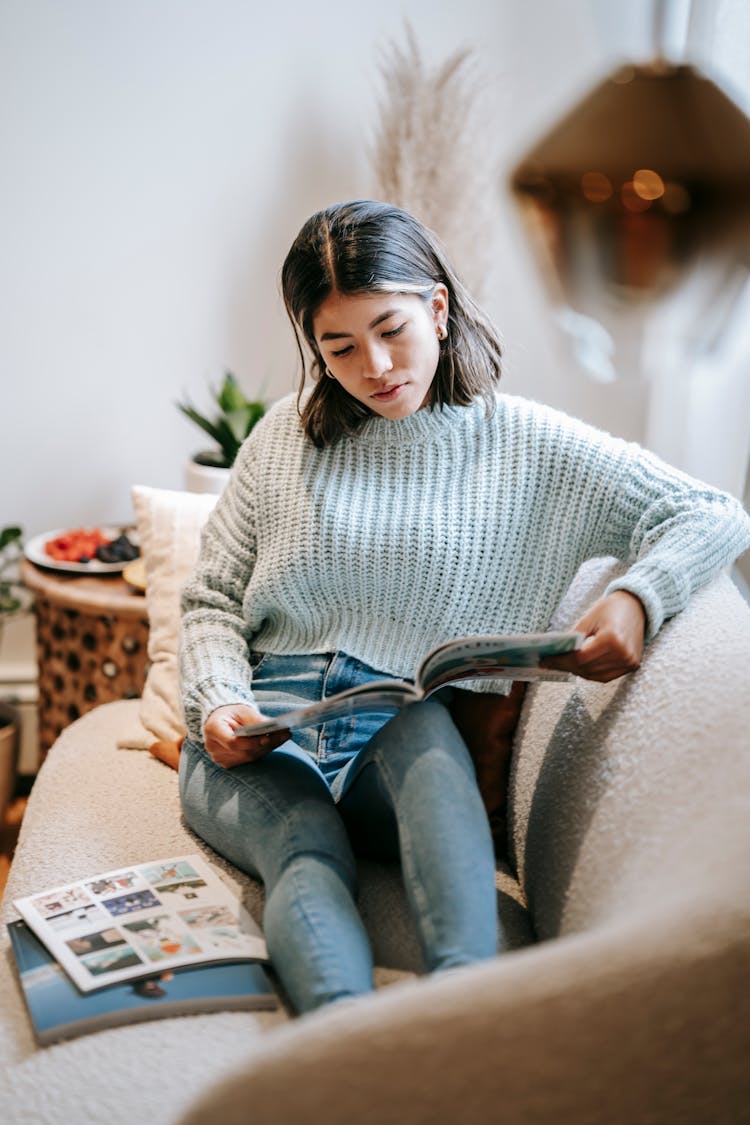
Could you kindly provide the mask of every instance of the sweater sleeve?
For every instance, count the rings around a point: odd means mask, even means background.
[[[186,729],[192,737],[202,739],[204,722],[214,709],[228,703],[253,703],[248,630],[243,611],[243,599],[256,561],[255,506],[255,444],[250,436],[241,449],[226,488],[204,528],[197,564],[183,590],[179,653],[181,698]]]
[[[664,621],[684,608],[693,592],[731,564],[750,544],[750,518],[735,498],[670,467],[652,454],[636,446],[628,446],[613,499],[610,528],[619,547],[615,552],[630,568],[607,587],[605,594],[624,589],[640,598],[647,615],[647,640],[653,638]]]

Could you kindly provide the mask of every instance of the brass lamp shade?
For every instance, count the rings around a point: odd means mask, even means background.
[[[688,65],[624,66],[592,90],[519,163],[511,175],[511,187],[522,207],[548,280],[560,302],[581,313],[602,318],[602,308],[640,303],[668,291],[699,253],[744,254],[750,245],[750,119],[717,84]]]

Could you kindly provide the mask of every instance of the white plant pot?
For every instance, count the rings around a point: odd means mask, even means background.
[[[193,458],[186,463],[184,473],[185,486],[188,491],[202,493],[221,494],[229,478],[231,469],[201,464]]]
[[[16,781],[16,775],[20,726],[18,714],[14,708],[6,704],[0,703],[0,729],[0,824],[3,821],[6,809],[14,793]]]

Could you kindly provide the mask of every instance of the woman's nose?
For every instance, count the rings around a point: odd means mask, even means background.
[[[391,360],[390,353],[386,345],[375,341],[362,349],[362,375],[367,378],[378,379],[391,370],[393,365]]]

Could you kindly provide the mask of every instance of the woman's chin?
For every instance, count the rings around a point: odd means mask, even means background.
[[[369,405],[373,413],[390,420],[400,420],[412,415],[421,409],[429,400],[429,395],[422,400],[411,386],[405,384],[400,394],[392,399],[371,399]]]

